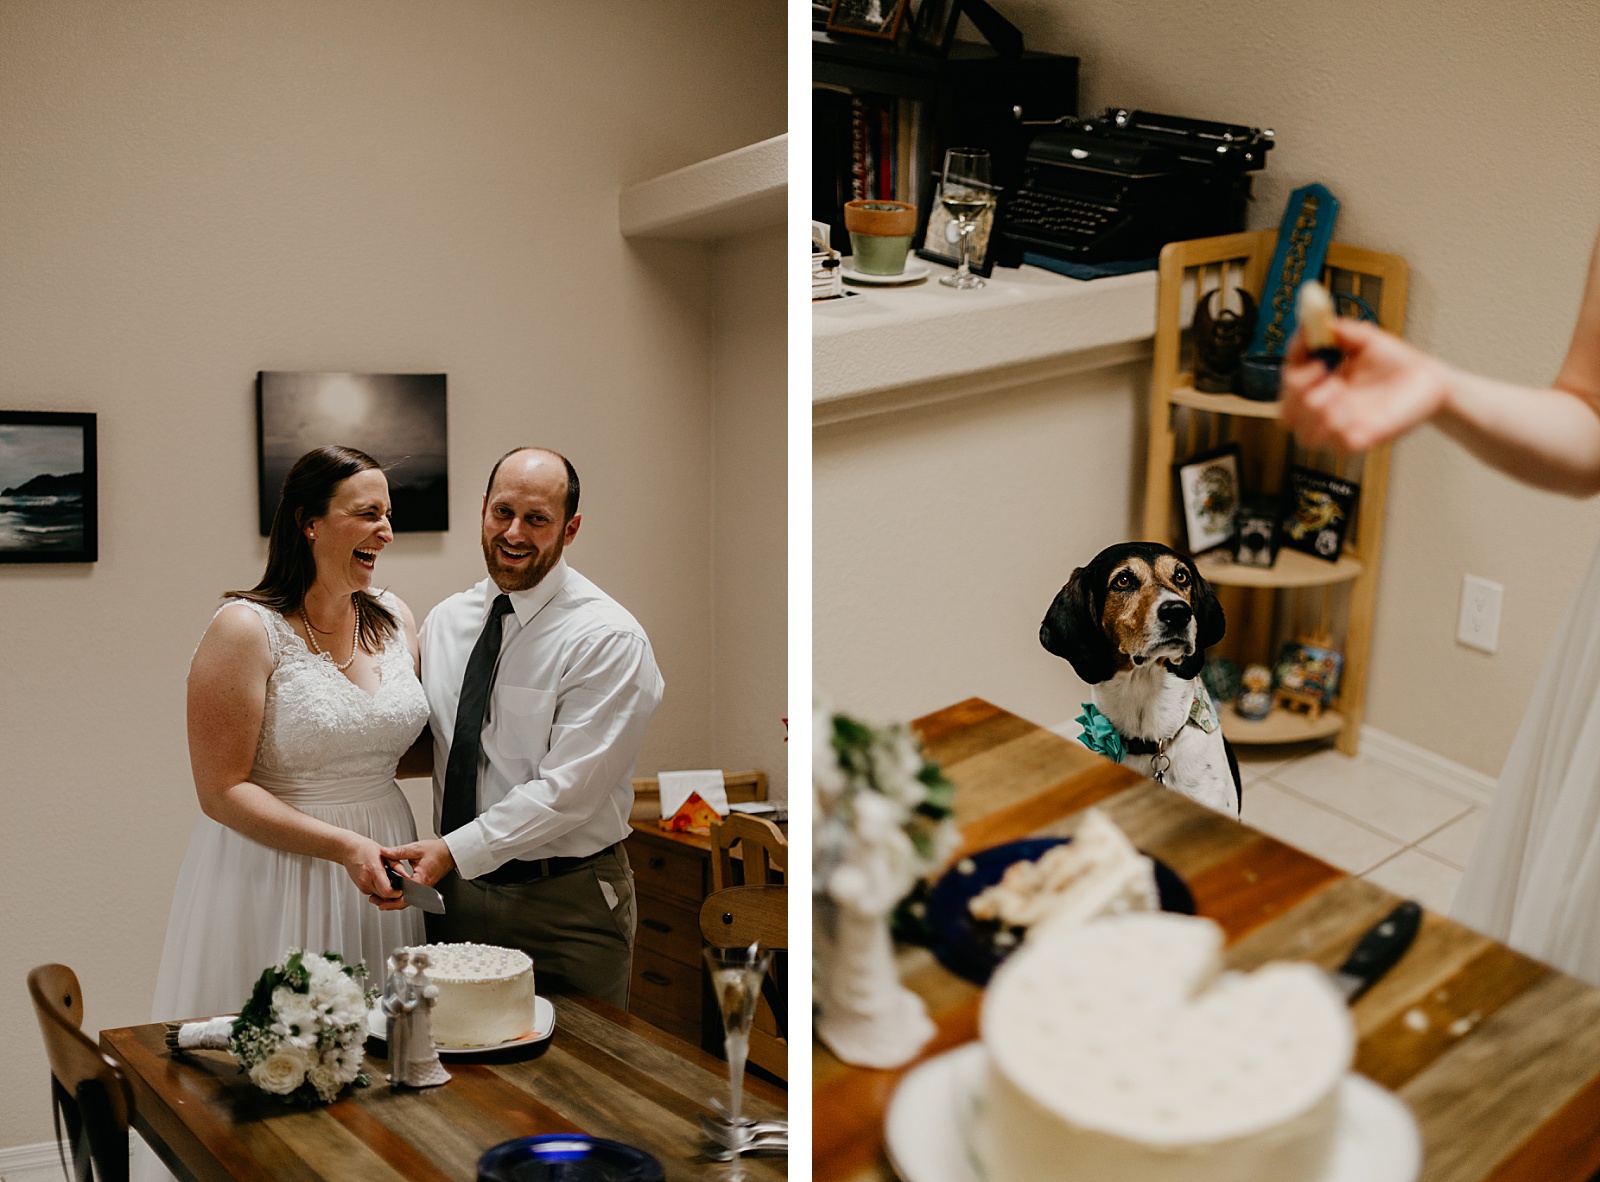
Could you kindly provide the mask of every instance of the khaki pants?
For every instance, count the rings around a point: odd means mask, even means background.
[[[521,949],[534,960],[536,990],[541,993],[577,990],[626,1009],[629,992],[636,915],[633,880],[626,853],[620,846],[589,864],[557,877],[500,885],[462,879],[454,870],[437,884],[446,904],[447,914],[425,916],[429,942],[473,942]]]

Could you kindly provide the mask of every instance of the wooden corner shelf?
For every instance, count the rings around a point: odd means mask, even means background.
[[[1235,744],[1286,744],[1323,739],[1335,736],[1345,728],[1347,720],[1343,712],[1330,708],[1323,709],[1314,721],[1307,715],[1276,706],[1264,719],[1251,720],[1241,717],[1230,702],[1220,710],[1223,735]]]
[[[1240,448],[1242,482],[1249,493],[1277,493],[1291,464],[1304,465],[1359,484],[1360,494],[1340,558],[1333,563],[1283,548],[1273,568],[1238,567],[1224,553],[1198,556],[1200,575],[1216,587],[1228,618],[1227,634],[1214,653],[1239,663],[1273,664],[1278,643],[1312,632],[1332,632],[1332,646],[1344,656],[1338,709],[1323,710],[1316,720],[1279,708],[1260,722],[1241,719],[1230,706],[1224,709],[1223,730],[1232,742],[1259,744],[1291,743],[1335,737],[1340,751],[1354,755],[1359,748],[1391,451],[1387,444],[1355,457],[1299,450],[1282,424],[1280,404],[1194,390],[1193,367],[1184,360],[1185,333],[1197,302],[1214,291],[1249,290],[1259,300],[1278,235],[1269,230],[1169,243],[1160,256],[1151,384],[1143,537],[1181,547],[1181,515],[1175,518],[1174,464],[1231,443]],[[1408,269],[1401,257],[1331,242],[1320,279],[1331,291],[1355,294],[1376,312],[1379,325],[1397,336],[1404,330]]]
[[[1356,580],[1366,568],[1360,559],[1348,552],[1341,554],[1336,562],[1331,563],[1299,551],[1282,548],[1273,567],[1266,568],[1235,564],[1226,552],[1202,554],[1195,559],[1196,567],[1207,582],[1221,586],[1283,588],[1298,588],[1324,586]]]

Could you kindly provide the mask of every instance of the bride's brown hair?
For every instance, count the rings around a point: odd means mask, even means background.
[[[316,576],[315,561],[302,525],[325,515],[337,484],[359,472],[383,467],[371,456],[359,450],[337,445],[324,445],[302,455],[286,474],[269,533],[268,561],[263,576],[254,589],[227,591],[223,597],[252,600],[287,616],[299,610]],[[358,591],[361,647],[375,653],[398,629],[397,617],[369,591]]]

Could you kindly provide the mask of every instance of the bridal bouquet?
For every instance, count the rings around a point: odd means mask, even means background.
[[[171,1050],[226,1049],[237,1059],[257,1088],[290,1101],[331,1102],[348,1083],[364,1087],[371,1081],[361,1070],[367,1027],[367,1008],[376,991],[363,990],[360,980],[366,974],[365,964],[346,965],[338,952],[315,954],[293,949],[282,962],[263,971],[240,1015],[202,1022],[167,1025],[166,1044]]]

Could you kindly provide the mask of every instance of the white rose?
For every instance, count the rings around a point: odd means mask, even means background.
[[[262,1090],[275,1094],[286,1095],[298,1088],[305,1079],[310,1062],[309,1057],[304,1050],[291,1044],[285,1044],[250,1069],[249,1075],[253,1083]]]
[[[337,1060],[321,1062],[312,1068],[306,1077],[324,1102],[331,1102],[349,1079],[343,1073]]]

